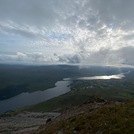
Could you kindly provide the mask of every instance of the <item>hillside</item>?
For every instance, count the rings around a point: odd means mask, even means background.
[[[65,112],[65,113],[58,117],[54,120],[49,122],[45,125],[40,127],[35,133],[44,134],[109,134],[132,134],[134,131],[134,101],[121,102],[117,101],[110,101],[102,100],[97,98],[96,100],[92,101],[87,101],[80,105],[72,109]]]

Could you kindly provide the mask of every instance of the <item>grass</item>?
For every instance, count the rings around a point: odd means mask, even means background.
[[[65,115],[64,114],[64,118],[62,118],[55,120],[52,122],[47,124],[39,130],[40,132],[40,134],[54,134],[58,133],[71,134],[77,133],[78,134],[133,134],[134,130],[134,102],[128,102],[124,104],[109,104],[101,107],[92,111],[91,111],[87,109],[81,114],[75,115],[77,114],[71,114],[71,116]],[[79,112],[77,110],[73,112],[75,113]],[[86,106],[87,105],[83,106],[86,107]]]

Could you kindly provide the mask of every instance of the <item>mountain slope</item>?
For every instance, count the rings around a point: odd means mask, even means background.
[[[42,134],[108,134],[106,133],[113,134],[132,134],[134,131],[134,103],[133,101],[129,102],[117,102],[119,101],[111,102],[104,101],[96,100],[98,101],[90,102],[86,102],[68,111],[56,119],[51,122],[48,123],[44,126],[40,127],[40,128],[37,132],[37,133]]]

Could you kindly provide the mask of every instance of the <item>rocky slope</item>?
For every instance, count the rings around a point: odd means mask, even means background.
[[[11,113],[7,113],[0,117],[0,134],[25,134],[34,133],[34,131],[38,129],[40,126],[53,119],[60,115],[60,113],[50,112],[46,113],[45,111],[45,113],[33,112],[22,112],[17,114]]]
[[[36,133],[43,134],[124,134],[133,134],[134,130],[134,101],[128,102],[111,101],[109,102],[101,100],[97,100],[93,102],[89,101],[88,101],[72,109],[67,111],[63,114],[51,122],[50,122],[45,125],[40,127]]]

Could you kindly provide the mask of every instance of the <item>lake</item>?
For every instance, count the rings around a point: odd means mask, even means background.
[[[0,101],[0,113],[6,112],[7,111],[12,110],[26,106],[36,104],[44,101],[49,100],[55,97],[59,96],[68,92],[71,90],[69,86],[72,82],[72,81],[77,80],[90,80],[105,79],[103,80],[110,79],[121,79],[126,76],[124,75],[129,73],[119,73],[121,74],[112,75],[96,76],[86,77],[70,78],[64,78],[63,81],[59,81],[55,83],[55,87],[53,88],[48,89],[43,91],[38,91],[30,93],[22,93],[9,99]]]
[[[97,80],[101,79],[102,80],[115,79],[122,79],[122,78],[126,76],[123,74],[128,74],[126,73],[119,73],[121,74],[111,75],[98,76],[84,77],[70,78],[64,78],[65,81],[69,81],[78,80]]]
[[[66,93],[70,91],[70,87],[69,86],[71,83],[71,81],[59,81],[55,83],[55,86],[57,87],[52,88],[42,91],[38,91],[30,93],[22,93],[16,96],[9,99],[0,101],[0,113],[6,112],[7,111],[12,110],[26,106],[36,104],[53,98]]]

